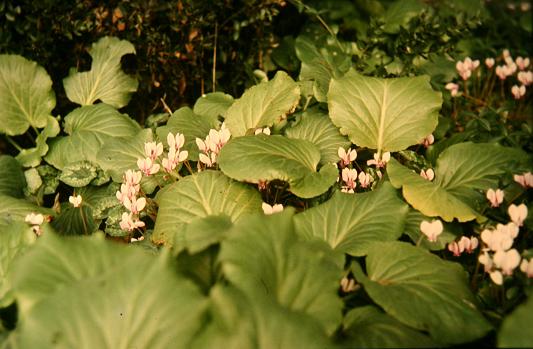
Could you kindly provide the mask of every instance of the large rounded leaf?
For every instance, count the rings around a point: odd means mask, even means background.
[[[49,153],[46,155],[45,160],[59,169],[62,169],[69,164],[81,161],[88,161],[96,163],[96,155],[106,140],[122,137],[134,136],[140,129],[137,123],[128,116],[121,113],[109,105],[103,104],[97,104],[99,105],[79,107],[67,115],[65,119],[64,130],[69,136],[55,138],[51,141]]]
[[[10,196],[0,194],[0,220],[7,220],[24,221],[25,217],[30,213],[40,213],[48,215],[53,215],[55,212],[47,208],[38,206],[34,204],[27,200],[23,199],[14,198]]]
[[[35,142],[37,146],[32,148],[26,149],[22,149],[16,157],[19,162],[25,167],[34,167],[38,166],[41,162],[42,157],[46,155],[49,149],[49,147],[47,143],[47,139],[54,137],[58,135],[60,131],[59,123],[57,119],[49,115],[45,128],[41,130],[37,136]]]
[[[212,120],[217,120],[219,116],[224,116],[227,110],[234,103],[234,99],[231,95],[220,92],[215,92],[206,94],[201,97],[196,101],[193,109],[194,113],[198,115],[203,116]]]
[[[5,195],[19,198],[24,196],[23,190],[26,186],[26,182],[25,178],[24,173],[21,166],[18,161],[14,158],[10,156],[6,155],[0,155],[0,195]]]
[[[316,245],[298,241],[294,229],[291,212],[285,212],[266,217],[257,215],[245,217],[234,226],[227,239],[222,242],[219,258],[222,264],[222,270],[229,281],[242,290],[252,299],[259,301],[263,299],[271,299],[290,310],[310,315],[317,321],[331,334],[337,327],[341,319],[342,302],[337,293],[342,272],[339,265],[335,262],[331,250],[322,244]]]
[[[51,116],[51,112],[54,107],[56,102],[55,95],[52,89],[52,82],[45,69],[35,63],[17,55],[0,55],[0,133],[5,133],[9,135],[16,135],[23,134],[31,126],[38,128],[42,128],[46,126],[48,117]]]
[[[303,139],[311,142],[319,148],[321,156],[320,164],[333,163],[339,162],[338,151],[339,147],[346,148],[351,144],[346,137],[340,134],[339,130],[331,121],[327,114],[325,114],[316,109],[305,111],[298,121],[291,127],[286,129],[285,133],[287,137],[295,139]]]
[[[428,348],[438,346],[428,336],[405,325],[384,313],[375,306],[365,306],[352,309],[346,315],[344,321],[344,333],[346,337],[340,344],[341,347],[352,348]]]
[[[240,99],[236,100],[226,112],[225,121],[228,128],[234,137],[245,135],[248,130],[260,127],[271,126],[286,118],[287,114],[293,110],[298,103],[300,96],[300,90],[297,84],[285,72],[279,71],[276,75],[273,80],[254,86],[247,90]]]
[[[533,298],[530,297],[527,301],[520,305],[509,315],[505,318],[498,334],[498,347],[503,348],[529,348],[533,347],[533,333],[530,329],[530,327],[533,322]]]
[[[139,249],[125,247],[106,242],[103,238],[59,239],[51,235],[41,240],[16,263],[13,274],[13,289],[20,306],[20,326],[16,338],[21,347],[58,348],[166,348],[170,347],[187,348],[189,342],[200,327],[206,302],[191,282],[177,276],[170,266],[166,255],[155,257]]]
[[[308,141],[296,139],[291,139],[278,135],[270,136],[262,135],[241,137],[230,140],[222,149],[218,161],[222,171],[231,178],[241,181],[256,183],[261,181],[282,180],[289,183],[289,190],[296,195],[303,198],[311,198],[323,193],[334,184],[338,176],[337,167],[331,164],[324,165],[318,173],[317,166],[320,160],[320,153],[317,147]]]
[[[234,222],[244,214],[261,212],[261,205],[262,201],[258,191],[244,184],[234,181],[217,171],[204,171],[184,178],[177,182],[167,187],[155,197],[159,207],[158,215],[152,238],[154,242],[172,245],[176,233],[184,233],[184,225],[190,223],[196,218],[217,215],[226,215]]]
[[[138,84],[136,79],[125,74],[121,69],[121,59],[123,55],[135,53],[135,48],[130,42],[113,37],[105,37],[93,44],[89,52],[92,58],[91,70],[86,72],[74,72],[63,80],[64,85],[67,96],[72,102],[82,105],[90,105],[98,100],[118,108],[125,106],[129,102],[132,93],[137,90]]]
[[[445,261],[430,253],[406,243],[398,242],[377,243],[370,248],[366,260],[366,271],[368,276],[364,274],[358,264],[354,265],[353,272],[358,282],[362,283],[369,296],[390,315],[407,325],[417,329],[429,332],[432,338],[441,343],[455,344],[469,342],[482,337],[492,328],[476,307],[476,300],[469,288],[466,273],[459,264]]]
[[[363,76],[351,69],[345,76],[339,79],[332,79],[328,95],[328,101],[330,116],[334,124],[339,127],[342,134],[346,134],[352,142],[359,146],[374,149],[379,153],[390,151],[399,151],[417,143],[436,128],[438,120],[438,112],[442,103],[441,94],[432,90],[428,76],[384,79]]]
[[[378,241],[388,241],[398,239],[403,232],[404,222],[408,207],[397,195],[396,191],[389,183],[385,183],[380,189],[360,194],[350,194],[338,193],[324,204],[314,207],[295,216],[295,222],[298,233],[308,239],[316,238],[323,239],[335,250],[357,256],[365,255],[369,246]]]

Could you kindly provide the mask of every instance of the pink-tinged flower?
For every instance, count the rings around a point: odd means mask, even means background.
[[[69,196],[69,202],[76,208],[80,207],[81,203],[82,203],[82,199],[81,195],[76,195],[78,196]]]
[[[208,167],[212,167],[216,164],[217,160],[217,156],[216,153],[212,152],[211,152],[209,156],[203,153],[199,154],[199,158],[200,162],[204,164]]]
[[[533,72],[531,71],[526,71],[528,72],[522,71],[517,74],[517,78],[520,83],[525,86],[528,86],[533,83]]]
[[[136,215],[137,214],[144,209],[144,208],[146,204],[146,198],[142,197],[137,199],[135,198],[131,199],[125,198],[123,204],[131,213]]]
[[[524,70],[529,66],[530,62],[529,58],[524,58],[520,56],[516,58],[515,62],[518,67],[519,70]]]
[[[142,178],[142,173],[139,171],[134,171],[130,169],[126,171],[124,176],[123,177],[123,181],[128,185],[132,185],[134,186],[139,184]]]
[[[507,251],[500,250],[495,252],[493,259],[494,264],[497,268],[501,269],[502,275],[512,275],[514,269],[519,266],[521,259],[520,255],[516,249],[511,249]]]
[[[269,215],[283,211],[283,205],[281,204],[276,204],[272,206],[267,203],[263,202],[262,204],[262,208],[265,215]]]
[[[445,85],[445,89],[449,90],[452,97],[455,97],[459,95],[459,85],[451,82]]]
[[[121,190],[116,192],[116,197],[122,204],[126,198],[131,200],[136,197],[140,189],[140,185],[139,184],[135,185],[127,184],[128,183],[125,183],[121,184]]]
[[[518,235],[519,231],[519,227],[513,222],[510,222],[506,224],[497,224],[496,229],[498,231],[502,233],[507,235],[513,239],[515,239]]]
[[[261,134],[270,135],[271,133],[270,128],[268,127],[264,127],[266,128],[259,128],[255,130],[255,135]]]
[[[137,164],[139,168],[144,175],[149,176],[156,173],[160,170],[160,166],[159,164],[155,164],[152,159],[148,157],[149,158],[142,159],[142,158],[137,160]]]
[[[169,147],[169,149],[173,149],[177,151],[178,151],[183,147],[185,140],[184,135],[179,133],[175,133],[177,134],[175,135],[169,132],[167,136],[167,143]]]
[[[503,276],[501,272],[497,270],[496,270],[489,273],[491,279],[494,283],[498,285],[502,285],[503,283]]]
[[[338,149],[338,155],[341,160],[341,168],[347,166],[357,158],[357,153],[355,149],[349,149],[347,153],[344,148],[340,147]]]
[[[513,238],[503,230],[498,230],[484,229],[481,234],[481,240],[485,243],[488,248],[493,251],[506,250],[510,249],[513,243]]]
[[[132,213],[130,213],[124,212],[122,215],[121,220],[119,224],[121,229],[123,230],[132,231],[137,228],[144,227],[145,225],[146,224],[142,221],[137,219],[134,219]]]
[[[378,168],[382,168],[385,167],[387,163],[390,159],[390,152],[384,152],[380,160],[378,153],[374,153],[374,159],[370,160],[367,160],[367,164],[368,166],[375,165],[377,169]]]
[[[429,181],[431,181],[433,180],[435,175],[433,170],[431,168],[426,170],[421,170],[420,175],[423,178]]]
[[[507,77],[512,75],[516,70],[516,65],[514,65],[514,71],[513,70],[513,66],[505,65],[503,66],[497,66],[495,72],[498,77],[502,80],[505,80]]]
[[[348,193],[353,193],[357,185],[356,183],[357,177],[357,171],[354,169],[344,168],[341,173],[342,177],[343,180],[345,184],[340,191]]]
[[[347,293],[355,291],[357,289],[356,285],[355,280],[351,278],[343,277],[340,283],[342,292]]]
[[[373,177],[369,174],[362,171],[361,171],[358,176],[358,178],[360,185],[362,188],[366,188],[370,186],[370,185],[373,181]]]
[[[205,153],[209,151],[209,149],[208,145],[204,142],[205,141],[199,138],[195,138],[197,139],[195,140],[198,148],[199,148],[199,150]]]
[[[423,234],[427,237],[430,242],[436,242],[439,235],[442,234],[443,230],[443,225],[441,221],[439,220],[433,220],[431,223],[426,221],[422,221],[420,225],[420,229]]]
[[[523,221],[524,221],[528,214],[528,210],[526,205],[525,204],[521,204],[517,206],[513,204],[511,204],[508,208],[508,213],[510,217],[512,222],[516,224],[519,227],[523,225]]]
[[[494,66],[495,62],[495,59],[493,58],[486,58],[485,61],[485,65],[486,65],[488,69],[490,69]]]
[[[530,172],[528,172],[521,175],[514,175],[513,177],[515,182],[519,183],[523,188],[533,187],[533,174]]]
[[[130,239],[130,243],[139,242],[143,241],[144,240],[144,236],[141,235],[139,238],[132,238]]]
[[[471,253],[477,248],[479,243],[477,238],[475,237],[467,238],[466,236],[462,236],[458,243],[458,245],[461,251],[465,251],[470,254]]]
[[[32,213],[34,212],[27,214],[25,217],[25,222],[30,224],[33,225],[41,225],[44,221],[44,217],[42,214],[38,213]]]
[[[467,79],[471,76],[472,60],[468,57],[463,61],[458,61],[456,64],[456,70],[463,80],[469,80]]]
[[[483,251],[482,255],[481,253],[478,259],[481,265],[482,264],[484,267],[484,271],[486,272],[490,272],[491,269],[492,271],[493,263],[492,259],[491,257],[487,251]]]
[[[503,201],[504,196],[504,192],[500,189],[493,190],[492,188],[487,190],[486,197],[491,204],[491,207],[495,208],[499,206]]]
[[[453,253],[453,255],[457,257],[461,255],[461,254],[464,250],[464,247],[459,245],[457,242],[454,241],[448,244],[448,250]]]
[[[427,148],[434,143],[434,138],[433,134],[430,134],[427,136],[418,143],[421,144],[426,148]]]
[[[150,142],[146,142],[144,146],[145,154],[148,157],[153,161],[159,156],[163,153],[163,145],[162,143]]]
[[[526,274],[528,278],[533,278],[533,258],[528,261],[524,258],[521,263],[520,266],[520,270]]]
[[[524,96],[526,92],[526,87],[523,85],[522,84],[519,88],[517,85],[513,85],[511,89],[514,99],[518,100]]]

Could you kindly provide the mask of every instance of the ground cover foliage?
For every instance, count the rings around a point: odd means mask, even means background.
[[[531,189],[533,185],[531,84],[533,80],[527,37],[531,36],[530,3],[386,1],[339,1],[275,2],[304,18],[298,31],[278,37],[253,74],[257,81],[239,81],[250,87],[239,93],[216,86],[185,106],[170,104],[145,119],[125,113],[145,81],[125,70],[124,56],[139,55],[136,45],[119,35],[98,37],[87,49],[90,65],[73,68],[56,82],[38,62],[10,53],[0,53],[0,133],[8,151],[0,157],[0,348],[170,348],[209,348],[450,347],[463,345],[531,347],[533,253]]]

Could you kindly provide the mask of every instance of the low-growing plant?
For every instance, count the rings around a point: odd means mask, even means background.
[[[19,154],[0,156],[0,347],[144,347],[303,347],[413,347],[450,346],[473,342],[504,346],[529,346],[533,341],[527,327],[533,310],[530,294],[533,273],[531,225],[531,127],[528,79],[532,72],[527,58],[513,59],[507,51],[494,62],[463,59],[456,64],[455,80],[435,91],[428,75],[393,77],[367,76],[358,71],[359,63],[330,47],[320,48],[306,38],[297,38],[296,49],[302,65],[298,81],[282,71],[245,91],[239,98],[218,91],[201,96],[192,108],[182,107],[145,128],[118,110],[127,104],[139,83],[121,70],[120,57],[136,52],[130,42],[106,36],[91,46],[91,70],[72,73],[62,81],[68,98],[79,106],[63,118],[52,114],[56,102],[51,80],[43,68],[21,56],[0,54],[0,130]],[[24,150],[18,137],[30,137],[35,147]]]

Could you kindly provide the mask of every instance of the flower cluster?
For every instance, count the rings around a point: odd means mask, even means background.
[[[188,151],[184,150],[181,150],[184,145],[185,141],[184,135],[176,132],[176,135],[169,133],[167,136],[167,143],[169,147],[167,157],[162,160],[162,165],[166,173],[170,173],[182,162],[186,160],[188,156]]]
[[[528,172],[521,175],[514,175],[514,181],[521,185],[523,187],[527,189],[528,188],[533,188],[533,174],[530,172]]]
[[[454,241],[448,244],[448,250],[453,253],[454,256],[459,256],[465,251],[469,254],[470,254],[478,247],[479,243],[478,239],[475,237],[471,237],[469,238],[465,236],[462,236],[460,240],[458,242]]]
[[[32,227],[33,232],[39,237],[42,233],[41,225],[45,220],[45,216],[39,213],[34,213],[32,212],[25,216],[25,222],[31,225]]]
[[[471,57],[466,57],[464,61],[458,61],[456,64],[456,69],[459,74],[463,80],[468,80],[472,74],[473,71],[479,67],[481,61],[477,60],[472,61]]]
[[[504,276],[511,276],[514,270],[520,265],[522,270],[528,274],[528,277],[532,277],[533,273],[528,273],[529,263],[526,261],[521,263],[521,257],[518,251],[512,247],[515,239],[519,235],[519,230],[527,216],[527,208],[524,203],[518,206],[513,204],[509,206],[508,211],[511,221],[507,224],[497,224],[496,228],[490,228],[486,229],[481,232],[481,239],[484,243],[483,252],[479,257],[479,261],[484,267],[485,272],[489,273],[491,280],[498,285],[502,285]]]
[[[196,143],[200,151],[199,158],[200,162],[204,164],[208,167],[214,167],[217,161],[218,154],[223,146],[227,143],[231,136],[229,129],[228,130],[223,122],[220,130],[211,129],[205,139],[196,138]]]
[[[139,214],[144,208],[146,204],[146,198],[143,197],[137,198],[140,191],[140,182],[142,178],[142,172],[129,170],[124,175],[120,191],[116,191],[116,197],[129,212],[123,212],[121,219],[120,226],[122,230],[132,231],[137,228],[144,227],[145,223],[139,219]]]
[[[373,165],[377,168],[384,168],[389,161],[391,156],[390,152],[386,152],[381,154],[381,158],[378,153],[374,153],[373,159],[369,160],[367,160],[367,165],[369,166]]]

